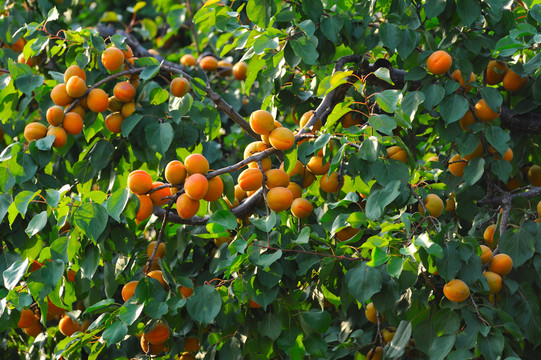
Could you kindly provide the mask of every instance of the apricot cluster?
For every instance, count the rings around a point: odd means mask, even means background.
[[[206,71],[215,71],[217,75],[222,77],[229,76],[233,74],[236,79],[241,81],[246,79],[247,75],[248,65],[243,61],[238,62],[234,65],[226,60],[218,60],[213,56],[209,55],[201,58],[198,63],[201,68]],[[197,62],[193,55],[189,54],[184,54],[179,62],[186,67],[191,67],[195,66]]]

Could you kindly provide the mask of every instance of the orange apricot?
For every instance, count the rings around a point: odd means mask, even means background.
[[[161,344],[168,340],[170,336],[170,332],[168,327],[165,324],[161,323],[157,323],[155,327],[151,330],[149,332],[145,332],[144,335],[146,339],[150,344],[155,345]]]
[[[64,315],[59,322],[59,325],[58,325],[60,332],[64,335],[68,337],[72,335],[76,332],[80,330],[80,326],[78,322],[73,320],[70,316]]]
[[[158,280],[166,291],[167,289],[168,291],[168,287],[163,277],[162,271],[160,270],[152,270],[154,271],[150,271],[147,275],[149,277]]]
[[[377,346],[377,347],[370,349],[366,356],[366,359],[369,360],[381,360],[383,357],[383,349],[381,346]]]
[[[217,72],[218,76],[224,77],[229,76],[232,74],[232,69],[233,65],[229,62],[225,60],[220,60],[219,62],[218,60],[218,65]]]
[[[184,186],[185,192],[188,196],[194,200],[200,200],[204,198],[208,190],[209,186],[208,180],[203,174],[196,173],[189,176],[185,181]]]
[[[506,254],[500,254],[494,255],[491,260],[489,264],[489,270],[502,276],[507,275],[511,271],[513,266],[513,262],[510,256]]]
[[[394,159],[402,162],[407,165],[408,160],[408,156],[405,150],[404,150],[398,146],[392,146],[387,149],[387,158]]]
[[[428,57],[426,65],[428,71],[435,75],[440,75],[445,73],[449,71],[451,67],[452,63],[452,58],[446,51],[442,50],[438,50],[433,53]]]
[[[373,303],[366,304],[365,315],[367,319],[367,320],[375,324],[377,324],[378,320],[377,319],[377,311]]]
[[[178,358],[174,359],[177,360],[196,360],[195,356],[191,353],[186,351],[181,354],[180,354]]]
[[[61,308],[56,305],[47,297],[47,311],[46,322],[64,315],[65,311],[65,309]]]
[[[483,238],[486,244],[491,248],[493,248],[494,242],[494,233],[496,229],[496,225],[494,224],[490,224],[485,230],[483,234]]]
[[[162,242],[161,241],[156,252],[155,258],[162,258],[165,256],[166,252],[166,244]],[[153,241],[148,244],[146,252],[147,252],[147,256],[150,258],[151,257],[155,247],[156,247],[157,241]]]
[[[486,279],[491,293],[495,294],[500,292],[502,288],[502,279],[500,275],[494,272],[490,271],[486,271],[482,273],[484,274],[483,275]]]
[[[108,100],[108,110],[110,110],[112,112],[120,112],[124,104],[120,101],[113,95],[114,96],[109,97]]]
[[[338,173],[336,172],[332,172],[329,177],[327,173],[326,173],[321,177],[320,182],[320,188],[324,191],[328,193],[336,193],[339,191],[340,185],[338,179]]]
[[[453,279],[444,285],[443,291],[445,296],[452,302],[463,302],[469,297],[470,293],[469,286],[461,280],[457,279]]]
[[[178,197],[176,202],[177,210],[178,214],[181,218],[186,219],[190,218],[196,215],[199,209],[200,204],[198,200],[191,199],[188,195],[184,193]]]
[[[130,173],[128,177],[128,187],[132,193],[137,195],[141,195],[145,194],[151,190],[153,186],[152,179],[150,175],[146,171],[142,170],[135,170]]]
[[[122,104],[121,113],[124,119],[125,118],[126,118],[133,114],[135,112],[136,108],[135,102],[131,101],[126,103]]]
[[[322,175],[328,172],[330,168],[330,162],[327,161],[323,166],[323,158],[318,156],[312,156],[307,165],[307,167],[310,171],[311,172],[316,175]]]
[[[477,118],[481,121],[486,122],[490,122],[496,119],[500,114],[499,112],[496,112],[491,109],[488,105],[484,99],[480,99],[476,104],[474,108],[474,113]]]
[[[489,263],[492,258],[492,251],[488,246],[484,245],[480,245],[481,251],[480,259],[481,259],[483,265]]]
[[[105,125],[108,130],[114,133],[121,133],[122,125],[124,119],[120,112],[116,112],[108,115],[105,119]]]
[[[487,85],[496,85],[500,83],[503,79],[505,74],[508,70],[508,65],[504,62],[496,60],[491,60],[488,64],[486,72],[486,81]]]
[[[55,127],[50,127],[47,132],[47,136],[50,135],[54,135],[55,139],[53,143],[53,147],[63,147],[67,142],[67,135],[65,130],[60,126],[53,126]]]
[[[73,102],[74,98],[68,95],[66,88],[66,84],[62,83],[61,84],[57,84],[52,90],[50,94],[50,96],[54,103],[59,106],[66,106],[72,102]]]
[[[310,201],[304,198],[298,198],[294,199],[291,205],[291,211],[294,216],[298,218],[305,218],[309,216],[312,212],[313,210],[313,206]]]
[[[262,308],[262,306],[256,302],[254,300],[250,299],[249,306],[251,308]]]
[[[176,160],[171,160],[167,165],[165,169],[165,178],[170,184],[176,185],[184,183],[187,173],[185,166],[180,161]]]
[[[130,46],[126,44],[126,50],[124,50],[120,49],[122,53],[123,54],[125,59],[129,59],[133,57],[134,56],[133,51]]]
[[[110,71],[116,71],[120,69],[124,63],[124,55],[121,50],[115,47],[110,47],[105,49],[101,55],[101,60],[105,68]]]
[[[465,88],[465,91],[470,91],[472,87],[472,86],[468,84],[474,81],[475,81],[475,76],[473,72],[471,73],[469,78],[468,83],[466,83],[462,75],[461,71],[458,69],[453,72],[451,76],[455,81],[459,82],[462,87]]]
[[[170,90],[172,95],[176,97],[182,97],[186,95],[191,89],[191,85],[189,81],[183,77],[176,77],[171,81],[170,86]]]
[[[247,198],[247,194],[246,191],[241,188],[240,185],[236,184],[234,188],[235,194],[235,198],[239,200],[240,201],[245,200],[243,199]]]
[[[270,134],[268,135],[261,135],[261,139],[266,145],[271,146],[272,146],[270,140]],[[274,121],[274,129],[276,129],[280,127],[282,127],[282,125],[279,121],[275,120]],[[272,131],[271,132],[272,134]]]
[[[86,83],[86,74],[84,70],[82,69],[77,65],[72,65],[68,67],[64,73],[64,82],[67,83],[72,76],[77,76],[84,80]]]
[[[463,159],[467,161],[471,161],[472,159],[477,158],[482,156],[484,152],[484,148],[483,144],[481,140],[480,139],[478,145],[476,148],[473,152],[469,154],[464,156]]]
[[[468,129],[469,125],[474,124],[476,121],[474,117],[472,112],[469,110],[467,110],[467,111],[463,117],[459,120],[459,125],[463,131],[468,131]]]
[[[66,132],[73,135],[77,135],[82,131],[83,127],[83,120],[81,116],[77,113],[75,112],[69,112],[65,115],[62,126]]]
[[[286,187],[292,192],[293,196],[293,199],[296,199],[301,197],[302,195],[302,189],[300,185],[294,182],[290,182],[288,186]]]
[[[223,191],[224,187],[222,179],[218,176],[216,176],[208,180],[208,190],[206,194],[203,199],[209,202],[212,202],[217,200],[221,198]]]
[[[128,82],[123,81],[118,83],[114,87],[113,91],[115,98],[124,103],[133,101],[135,97],[136,93],[136,89],[135,88],[132,84]]]
[[[184,162],[185,167],[188,174],[191,175],[196,173],[203,174],[203,175],[207,173],[209,169],[209,164],[207,160],[204,156],[200,154],[194,153],[187,156]]]
[[[527,174],[528,178],[528,180],[532,186],[540,187],[541,185],[541,166],[535,164],[529,167]]]
[[[183,66],[188,67],[192,67],[196,65],[197,63],[197,62],[194,56],[190,54],[186,54],[181,57],[180,62]]]
[[[238,181],[240,188],[245,191],[254,191],[258,189],[262,186],[263,182],[263,175],[260,170],[252,168],[248,168],[239,174]]]
[[[49,124],[53,126],[56,126],[61,125],[64,119],[64,112],[63,108],[57,105],[56,105],[49,108],[46,113],[46,118]]]
[[[253,112],[250,116],[249,122],[251,127],[253,131],[260,135],[269,135],[274,129],[274,118],[270,112],[263,110],[258,110]]]
[[[94,112],[99,113],[106,111],[109,105],[109,97],[105,91],[99,88],[95,88],[90,91],[87,97],[87,105],[90,110]]]
[[[304,113],[299,121],[299,126],[300,128],[304,128],[308,123],[312,116],[315,112],[314,110],[310,110],[310,111]],[[321,129],[322,125],[321,119],[318,118],[315,122],[312,128],[313,131],[317,131]]]
[[[244,159],[245,159],[269,148],[263,141],[256,141],[247,145],[244,151]],[[261,159],[261,163],[263,171],[267,171],[271,169],[272,163],[270,157],[266,157]],[[258,169],[259,167],[257,162],[253,161],[248,164],[248,167]]]
[[[33,322],[29,327],[23,328],[23,331],[28,335],[32,337],[36,337],[43,332],[43,329],[41,324],[38,318],[38,320]]]
[[[187,351],[192,352],[196,352],[199,348],[199,342],[198,338],[194,337],[187,337],[189,338],[185,338],[185,346],[184,350]]]
[[[288,175],[283,170],[279,169],[271,169],[265,172],[266,180],[266,186],[270,189],[276,187],[286,187],[289,185],[290,179]]]
[[[517,74],[510,69],[505,73],[505,74],[503,78],[503,85],[505,89],[511,92],[515,92],[519,90],[525,85],[528,80],[528,77],[522,77]]]
[[[435,194],[428,194],[425,200],[424,201],[425,206],[428,211],[430,215],[437,218],[438,217],[442,214],[444,206],[442,199],[437,195]],[[420,213],[424,216],[424,208],[419,204],[418,209]]]
[[[139,205],[136,216],[136,220],[141,221],[143,221],[147,219],[152,215],[153,209],[153,204],[151,198],[147,195],[137,195],[139,200]]]
[[[272,146],[277,149],[284,151],[288,150],[294,146],[295,142],[295,138],[291,130],[287,128],[283,127],[280,127],[273,129],[269,136],[269,141]]]
[[[360,229],[352,227],[353,226],[347,226],[337,232],[336,232],[335,236],[338,241],[345,241],[351,238],[357,234],[360,230]]]
[[[168,197],[170,196],[170,189],[166,187],[152,192],[149,195],[152,201],[155,206],[161,206],[165,204],[169,201]],[[152,189],[162,186],[165,183],[158,181],[152,183]]]
[[[246,79],[248,66],[244,61],[240,61],[233,66],[233,74],[236,79],[242,81]]]
[[[268,207],[272,210],[276,212],[284,211],[290,207],[293,201],[293,195],[290,190],[284,187],[275,187],[270,189],[266,196]]]
[[[199,60],[199,65],[203,70],[208,71],[212,71],[216,70],[218,66],[218,62],[216,58],[212,56],[206,56]]]
[[[462,159],[460,155],[458,154],[454,154],[449,160],[448,168],[451,173],[455,176],[458,177],[462,177],[464,174],[464,169],[468,163],[466,160]]]
[[[297,160],[294,167],[293,168],[288,174],[288,175],[290,178],[296,175],[300,175],[302,177],[305,170],[305,168],[301,161]],[[282,170],[285,170],[285,164],[282,162],[280,166],[281,171]]]
[[[349,127],[354,126],[361,124],[361,117],[357,116],[356,112],[350,111],[352,112],[349,112],[341,118],[341,122],[342,126],[344,129]]]
[[[80,116],[83,120],[86,114],[85,110],[83,106],[79,104],[76,104],[71,110],[71,112],[74,112],[80,115]],[[68,107],[72,105],[70,103],[70,105]]]
[[[32,310],[28,309],[22,309],[21,314],[17,327],[21,328],[25,328],[31,326],[34,321],[36,316]]]
[[[85,80],[78,76],[72,76],[68,81],[66,84],[66,93],[71,97],[76,98],[81,97],[85,92],[87,90]]]

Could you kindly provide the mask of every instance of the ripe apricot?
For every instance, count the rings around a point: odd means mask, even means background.
[[[136,94],[136,90],[135,88],[131,83],[123,81],[116,84],[113,90],[114,96],[121,102],[130,102],[134,99]]]
[[[488,246],[484,245],[480,245],[481,251],[480,259],[481,259],[483,265],[489,263],[492,258],[492,251]]]
[[[187,172],[185,166],[180,161],[176,160],[171,160],[167,165],[165,169],[165,179],[170,183],[174,185],[182,184],[185,181]]]
[[[197,62],[194,56],[190,54],[186,54],[181,57],[180,62],[183,66],[188,67],[192,67],[196,65],[197,63]]]
[[[209,202],[212,202],[217,200],[221,198],[223,191],[224,187],[222,179],[218,176],[216,176],[208,180],[208,190],[206,194],[203,199]]]
[[[352,126],[360,125],[362,123],[361,119],[355,112],[351,111],[352,112],[349,112],[341,118],[341,122],[342,126],[344,129]]]
[[[314,110],[311,110],[304,113],[299,121],[299,126],[300,128],[304,128],[308,123],[312,116],[315,112]],[[315,122],[312,128],[313,131],[317,131],[321,129],[322,125],[321,119],[318,118]]]
[[[171,81],[170,86],[170,90],[172,95],[176,97],[182,97],[186,95],[191,89],[191,86],[189,81],[183,77],[176,77]]]
[[[77,113],[75,112],[69,112],[65,115],[62,126],[66,132],[73,135],[77,135],[82,131],[83,127],[83,120],[81,116]]]
[[[68,67],[64,73],[64,82],[67,83],[72,76],[77,76],[84,80],[86,83],[86,75],[85,71],[75,64]]]
[[[469,110],[467,110],[467,111],[463,117],[459,120],[459,125],[463,131],[469,131],[468,129],[469,125],[474,124],[476,121],[474,117],[472,112]]]
[[[168,287],[163,277],[162,271],[160,270],[153,270],[148,273],[147,276],[157,280],[159,281],[165,290],[168,290]]]
[[[149,343],[153,345],[156,345],[161,344],[168,340],[170,336],[170,332],[168,327],[165,324],[161,323],[157,323],[155,327],[151,330],[148,332],[144,332],[144,336]]]
[[[133,114],[135,112],[136,108],[135,102],[131,101],[126,103],[122,104],[121,113],[124,119],[125,118],[126,118]]]
[[[46,322],[64,315],[65,311],[65,309],[61,308],[56,305],[47,297],[47,311]]]
[[[153,186],[152,179],[150,175],[146,171],[142,170],[135,170],[130,173],[128,177],[128,187],[133,193],[137,195],[141,195],[145,194],[151,190]]]
[[[218,62],[217,59],[212,56],[206,56],[199,60],[199,65],[203,70],[208,71],[212,71],[216,70],[218,66]]]
[[[258,304],[258,303],[251,299],[250,299],[249,303],[249,307],[252,308],[262,308],[262,306]]]
[[[13,51],[18,53],[19,52],[23,51],[24,47],[26,43],[26,39],[22,38],[24,37],[19,37],[10,47]]]
[[[329,176],[326,172],[320,179],[320,188],[324,191],[328,193],[336,193],[339,191],[340,185],[338,179],[338,173],[336,172],[332,172]]]
[[[375,324],[377,324],[377,311],[373,303],[366,304],[365,315],[367,319],[367,320]]]
[[[428,57],[426,65],[428,71],[435,75],[440,75],[445,73],[449,71],[451,67],[452,63],[452,59],[450,55],[446,51],[442,50],[438,50],[433,53]]]
[[[513,266],[513,262],[510,256],[506,254],[498,254],[493,256],[490,262],[489,266],[489,270],[498,274],[502,276],[507,275],[511,271]]]
[[[539,218],[541,218],[541,201],[539,201],[536,207],[537,213]]]
[[[461,280],[457,279],[453,279],[444,285],[443,291],[445,296],[452,302],[462,302],[466,300],[469,296],[470,292],[468,285]]]
[[[388,148],[387,149],[387,158],[394,159],[402,162],[407,165],[408,159],[407,152],[398,146],[392,146]]]
[[[17,327],[21,328],[25,328],[31,326],[34,321],[36,321],[36,316],[32,310],[28,309],[22,309],[21,314]]]
[[[458,69],[453,72],[451,76],[455,81],[459,82],[462,87],[465,88],[465,91],[470,91],[472,87],[472,86],[468,84],[474,81],[475,81],[475,76],[472,72],[467,83],[465,81],[460,70]]]
[[[64,315],[59,322],[59,325],[58,325],[60,332],[64,335],[68,337],[72,335],[80,329],[80,326],[78,322],[73,320],[70,316]]]
[[[288,150],[293,147],[295,143],[295,139],[293,134],[291,130],[287,128],[283,127],[280,127],[273,129],[269,136],[269,140],[271,145],[276,149],[284,151]]]
[[[381,346],[377,346],[377,347],[370,349],[371,350],[367,353],[366,358],[368,360],[381,360],[383,356],[383,349]]]
[[[290,179],[289,177],[283,170],[279,169],[271,169],[265,172],[266,180],[266,186],[270,189],[276,187],[286,187],[289,185]]]
[[[85,80],[78,76],[72,76],[70,78],[66,84],[66,91],[68,95],[74,98],[76,98],[81,97],[85,92],[87,90]]]
[[[233,66],[233,74],[236,79],[241,81],[246,80],[247,74],[248,65],[244,61],[240,61]]]
[[[52,90],[50,94],[50,96],[54,103],[59,106],[66,106],[72,102],[73,102],[74,98],[68,95],[66,88],[66,84],[62,83],[61,84],[57,84]]]
[[[65,130],[60,126],[53,126],[55,127],[50,127],[47,132],[47,136],[50,135],[54,135],[55,139],[53,143],[53,147],[63,147],[67,142],[67,135]]]
[[[480,99],[476,104],[474,108],[474,113],[477,118],[481,121],[486,122],[490,122],[496,119],[500,114],[499,112],[496,112],[491,109],[488,105],[484,99]]]
[[[469,154],[464,156],[463,159],[467,161],[470,161],[475,158],[480,157],[482,156],[484,152],[484,148],[483,144],[481,140],[480,139],[478,145],[476,148],[473,152]]]
[[[381,333],[383,338],[383,344],[385,345],[393,340],[396,330],[396,328],[389,327],[391,328],[387,328],[383,329]],[[393,329],[395,330],[392,330]]]
[[[241,188],[240,185],[236,184],[234,188],[235,194],[235,198],[239,200],[240,201],[245,200],[243,199],[247,198],[247,194],[246,191]]]
[[[301,197],[302,195],[302,189],[300,185],[294,182],[290,182],[288,186],[286,187],[292,192],[293,196],[293,199],[296,199]]]
[[[189,352],[183,352],[183,353],[179,355],[179,357],[175,360],[196,360],[195,356]]]
[[[194,153],[187,156],[184,162],[185,167],[188,174],[191,175],[197,173],[204,175],[208,172],[209,168],[209,164],[207,160],[204,156],[200,154]]]
[[[23,331],[28,335],[32,337],[36,337],[41,333],[43,332],[43,329],[41,324],[38,319],[38,321],[33,322],[29,327],[23,328]]]
[[[428,194],[424,202],[425,206],[428,211],[430,215],[437,218],[438,217],[442,214],[443,210],[443,202],[441,198],[437,195],[435,194]],[[424,210],[420,203],[418,209],[420,213],[424,216]]]
[[[486,72],[486,81],[487,85],[495,85],[500,83],[503,79],[505,74],[508,70],[508,65],[504,62],[496,60],[491,60],[488,64]]]
[[[244,159],[245,159],[269,148],[263,141],[256,141],[247,145],[244,151]],[[266,157],[261,159],[261,163],[263,171],[267,171],[271,169],[272,163],[270,157]],[[257,161],[252,162],[248,163],[248,167],[258,169],[259,167]]]
[[[61,125],[64,119],[64,111],[62,107],[56,105],[49,108],[46,113],[46,118],[49,124],[53,126],[56,126]]]
[[[527,175],[528,173],[528,180],[530,184],[537,187],[541,186],[541,166],[534,164],[529,169]]]
[[[455,212],[456,208],[455,201],[454,193],[451,193],[446,201],[446,208],[445,210],[449,212]]]
[[[239,174],[238,183],[241,189],[245,191],[254,191],[258,189],[262,186],[263,182],[263,175],[260,170],[252,168],[248,168]]]
[[[301,186],[304,188],[308,188],[315,180],[315,175],[309,170],[305,168],[302,178],[302,182]]]
[[[187,337],[189,338],[185,338],[185,345],[184,350],[187,351],[192,352],[196,352],[199,348],[199,342],[198,338],[194,337]]]
[[[284,187],[275,187],[270,189],[266,196],[268,207],[272,210],[276,212],[284,211],[290,207],[293,201],[293,195],[290,190]]]
[[[176,204],[178,213],[181,218],[186,219],[190,218],[196,215],[199,209],[199,201],[191,199],[188,195],[184,193],[178,197]]]
[[[496,225],[494,224],[490,224],[485,230],[483,234],[483,238],[486,244],[491,248],[493,248],[493,244],[494,244],[493,238],[496,227]]]
[[[114,133],[121,133],[122,125],[124,119],[120,112],[116,112],[108,115],[105,119],[105,125],[108,130]]]
[[[160,242],[157,249],[155,257],[158,258],[162,258],[165,256],[166,252],[166,244],[162,242]],[[156,247],[157,241],[153,241],[148,244],[147,249],[147,255],[149,258],[151,257],[155,247]]]
[[[261,135],[261,139],[266,145],[271,146],[272,146],[270,140],[270,134],[268,135]],[[280,127],[282,127],[282,125],[279,121],[275,120],[274,121],[274,129],[276,129]],[[274,130],[270,132],[272,133]]]
[[[136,216],[136,220],[141,221],[143,221],[147,219],[152,215],[153,209],[153,204],[151,198],[147,195],[137,195],[139,200],[139,205]]]
[[[515,92],[519,90],[525,85],[528,80],[528,78],[526,77],[522,77],[517,74],[510,69],[505,73],[505,74],[503,78],[503,85],[505,89],[511,92]]]
[[[76,104],[71,110],[71,112],[74,112],[80,115],[81,119],[85,120],[84,119],[86,114],[85,110],[83,106],[79,104]],[[67,106],[71,106],[71,104]]]
[[[109,97],[108,100],[108,110],[110,110],[112,112],[120,112],[124,104],[120,101],[113,95],[114,96]]]
[[[304,172],[305,168],[301,161],[297,160],[294,167],[293,168],[288,174],[288,175],[290,178],[296,175],[302,176]],[[280,169],[283,170],[285,169],[285,164],[282,162],[280,166]]]
[[[101,60],[105,68],[110,71],[114,71],[119,70],[122,66],[124,62],[124,55],[121,50],[115,47],[110,47],[105,49],[101,55]]]
[[[258,110],[253,112],[250,116],[249,122],[251,127],[253,131],[260,135],[269,135],[274,129],[274,118],[270,112],[263,110]]]
[[[152,201],[155,206],[161,206],[165,204],[170,200],[166,197],[170,197],[170,189],[166,187],[152,192],[149,195]],[[152,189],[162,186],[165,183],[158,181],[152,183]]]
[[[466,160],[462,159],[460,155],[459,154],[455,154],[449,159],[449,163],[448,166],[449,170],[454,176],[458,177],[462,177],[464,174],[464,169],[468,163]]]
[[[126,44],[126,50],[124,50],[120,49],[122,53],[123,54],[125,59],[129,59],[133,57],[134,56],[133,51],[130,46]]]
[[[109,105],[109,98],[106,92],[100,88],[96,88],[91,90],[88,94],[87,99],[87,105],[90,110],[94,112],[99,113],[106,111]]]
[[[500,292],[502,288],[502,279],[500,275],[494,272],[490,271],[486,271],[482,273],[484,274],[483,275],[486,279],[491,293],[495,294]]]
[[[183,298],[185,298],[190,297],[193,293],[194,289],[189,287],[184,286],[180,286],[179,289],[180,292]]]
[[[291,211],[294,216],[298,218],[305,218],[309,216],[312,212],[313,210],[313,206],[310,201],[304,198],[298,198],[294,199],[291,205]]]
[[[316,175],[322,175],[328,172],[330,168],[330,162],[327,161],[323,166],[323,158],[318,156],[312,156],[307,165],[307,167],[310,171],[312,173]]]
[[[218,76],[224,77],[229,76],[232,74],[232,69],[233,65],[229,62],[225,60],[220,60],[219,62],[218,60],[218,65],[217,72]]]
[[[347,226],[342,229],[337,232],[336,232],[335,236],[338,241],[345,241],[350,239],[357,234],[360,230],[360,229],[352,227],[353,226]]]
[[[185,192],[188,196],[194,200],[200,200],[204,198],[208,190],[209,186],[207,178],[203,174],[196,173],[189,176],[185,181],[184,186]]]

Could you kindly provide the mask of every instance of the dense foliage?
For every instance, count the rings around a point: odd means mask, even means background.
[[[1,5],[0,26],[0,240],[0,350],[5,358],[123,359],[156,357],[166,359],[259,359],[536,358],[541,340],[541,225],[541,155],[539,148],[541,97],[541,6],[534,1],[414,0],[363,1],[331,0],[155,1],[126,7],[121,1],[5,1]],[[166,166],[175,159],[188,169],[190,182],[210,182],[216,198],[183,178],[175,181]],[[267,131],[258,128],[268,114],[278,122]],[[283,182],[277,172],[262,171],[281,168],[292,176]],[[205,160],[190,154],[203,154],[211,169],[196,170]],[[294,195],[308,200],[291,204]]]

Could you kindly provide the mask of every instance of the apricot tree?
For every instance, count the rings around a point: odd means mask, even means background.
[[[3,2],[0,19],[0,141],[0,236],[2,243],[0,290],[0,329],[5,357],[51,358],[274,359],[533,358],[540,344],[541,236],[541,159],[539,152],[541,90],[540,69],[541,6],[533,1],[512,2],[468,0],[394,1],[311,0],[293,1],[222,0],[120,4],[67,1]]]

